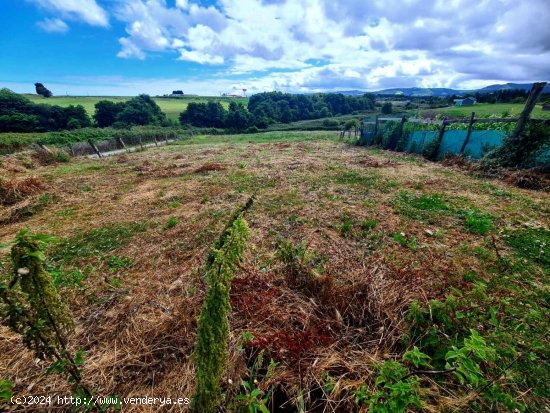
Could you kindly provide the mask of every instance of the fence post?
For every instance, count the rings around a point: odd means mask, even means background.
[[[123,137],[118,137],[117,139],[119,144],[121,145],[122,149],[126,149],[126,146],[122,138]]]
[[[139,137],[139,144],[141,149],[143,150],[144,148],[142,141],[142,137],[140,135]]]
[[[373,142],[377,143],[377,137],[379,126],[379,115],[376,115],[375,118],[375,123],[373,137]]]
[[[98,158],[100,158],[102,157],[101,153],[98,148],[90,138],[88,141],[88,142],[96,154],[97,154]]]
[[[541,95],[547,83],[545,82],[538,82],[533,84],[532,88],[526,102],[523,110],[519,117],[516,127],[510,136],[510,141],[518,140],[529,119],[530,115]]]
[[[39,147],[44,151],[50,155],[53,155],[53,152],[43,144],[39,144]]]
[[[402,118],[396,134],[393,135],[391,140],[390,142],[389,149],[395,151],[397,147],[398,143],[402,136],[403,132],[404,125],[406,121],[406,117],[404,115]]]
[[[154,142],[156,147],[158,147],[159,146],[158,141],[156,135],[154,137]]]
[[[168,135],[166,132],[164,136],[165,138],[165,143],[168,144]]]
[[[465,152],[464,151],[468,143],[471,136],[473,125],[475,121],[475,112],[472,112],[470,120],[468,127],[467,134],[460,151],[461,154]]]
[[[441,125],[439,132],[439,134],[437,140],[437,150],[434,150],[434,154],[433,155],[436,159],[440,149],[440,147],[445,133],[446,125],[447,127],[447,122],[444,120]]]

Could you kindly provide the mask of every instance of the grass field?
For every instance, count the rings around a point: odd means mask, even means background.
[[[496,180],[487,180],[414,156],[352,146],[337,140],[338,132],[271,132],[260,134],[193,137],[165,147],[98,160],[75,159],[66,164],[39,166],[23,153],[0,159],[0,175],[16,189],[17,202],[0,209],[0,245],[9,241],[23,228],[58,237],[45,254],[56,285],[69,304],[78,328],[70,338],[71,348],[86,350],[83,378],[100,395],[172,397],[191,397],[195,387],[193,352],[199,310],[207,287],[202,275],[210,245],[219,237],[232,211],[255,193],[256,201],[246,216],[251,233],[243,260],[232,283],[228,363],[223,376],[224,404],[231,411],[263,404],[271,411],[367,411],[370,405],[383,406],[377,411],[476,412],[501,411],[544,411],[550,381],[547,300],[550,263],[550,208],[547,194],[513,187]],[[0,372],[14,384],[14,395],[72,393],[63,376],[45,373],[47,363],[40,363],[6,327],[0,327]],[[0,252],[0,274],[9,274],[7,248]],[[40,183],[25,195],[23,180],[34,175]],[[143,406],[127,405],[123,411],[142,412]],[[178,406],[166,406],[163,411],[180,411]]]
[[[469,117],[474,110],[477,117],[489,117],[493,115],[497,117],[503,117],[504,113],[508,117],[518,117],[524,107],[524,104],[515,104],[511,103],[509,104],[477,104],[473,106],[461,107],[457,107],[455,106],[443,108],[426,110],[425,112],[432,112],[441,113],[453,117]],[[550,112],[545,111],[543,113],[541,105],[537,105],[533,111],[531,117],[538,119],[550,119]]]
[[[193,102],[206,102],[210,100],[220,101],[227,109],[230,101],[234,101],[242,103],[246,105],[249,99],[245,98],[206,97],[192,96],[187,97],[176,98],[162,97],[153,97],[156,102],[169,119],[178,120],[179,114],[186,109],[188,103]],[[46,103],[54,105],[58,105],[64,107],[71,105],[82,105],[91,117],[95,110],[94,105],[101,100],[110,100],[116,102],[127,101],[131,97],[100,97],[90,96],[86,97],[82,96],[55,96],[47,99],[37,95],[24,95],[36,103]]]

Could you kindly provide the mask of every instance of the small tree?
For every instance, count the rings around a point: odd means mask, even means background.
[[[381,112],[384,114],[392,114],[393,110],[393,106],[391,102],[386,102],[382,105],[381,110]]]
[[[53,96],[52,92],[48,89],[41,83],[35,83],[36,93],[46,98],[48,98]]]

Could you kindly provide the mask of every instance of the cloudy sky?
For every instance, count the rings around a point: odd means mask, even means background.
[[[247,88],[250,93],[275,90],[301,92],[347,90],[351,89],[372,90],[394,87],[438,87],[475,88],[497,83],[550,80],[550,0],[192,0],[1,0],[2,10],[0,61],[0,87],[8,87],[19,92],[33,92],[33,82],[44,82],[56,95],[134,95],[138,93],[163,94],[177,88],[192,94],[217,95]]]

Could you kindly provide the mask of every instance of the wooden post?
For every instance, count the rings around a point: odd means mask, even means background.
[[[532,88],[528,97],[524,108],[522,112],[519,117],[516,127],[510,136],[510,140],[512,141],[520,139],[521,134],[523,131],[529,119],[531,113],[539,99],[547,83],[545,82],[538,82],[533,84]]]
[[[165,136],[164,134],[165,138],[165,143],[168,144],[168,136],[165,132]]]
[[[53,155],[53,152],[43,144],[39,144],[39,147],[50,155]]]
[[[88,142],[96,154],[97,154],[98,158],[101,158],[102,156],[98,148],[90,138],[88,141]]]
[[[142,150],[144,149],[144,147],[142,142],[142,138],[143,137],[139,136],[139,144]]]
[[[373,137],[373,143],[377,144],[377,137],[379,126],[379,115],[376,115],[375,118],[375,123]]]
[[[465,152],[464,151],[468,143],[471,136],[473,125],[475,121],[475,112],[472,112],[470,120],[468,127],[467,134],[460,151],[461,154]]]
[[[156,147],[158,147],[159,146],[158,141],[156,135],[154,137],[154,142]]]
[[[121,149],[126,149],[126,146],[122,138],[120,137],[118,137],[117,140],[120,145],[123,148]]]

